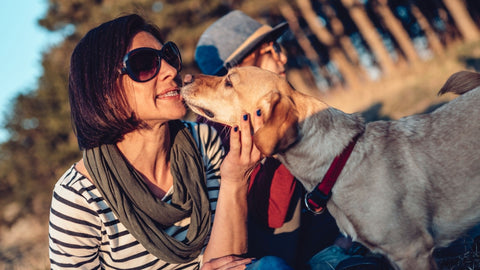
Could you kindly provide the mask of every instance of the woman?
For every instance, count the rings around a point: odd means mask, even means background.
[[[178,73],[182,66],[181,57],[177,47],[171,42],[164,43],[158,30],[137,15],[128,15],[103,24],[89,31],[72,53],[69,82],[69,93],[73,125],[83,157],[60,178],[54,189],[50,217],[49,238],[51,268],[56,269],[74,268],[95,269],[197,269],[203,260],[205,269],[236,266],[241,270],[252,260],[230,255],[246,253],[246,200],[248,172],[260,158],[260,152],[252,145],[250,115],[243,115],[240,126],[233,128],[228,155],[224,158],[220,139],[214,130],[205,125],[180,121],[187,111],[179,92],[180,78]],[[252,119],[256,127],[262,123],[259,116]]]

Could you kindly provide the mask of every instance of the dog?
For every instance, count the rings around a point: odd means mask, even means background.
[[[308,191],[306,202],[308,208],[314,208],[322,203],[309,202],[310,197],[325,180],[325,174],[332,174],[330,168],[340,156],[344,164],[332,170],[336,178],[323,200],[341,231],[375,252],[383,253],[396,269],[437,269],[432,253],[435,247],[445,246],[480,222],[480,86],[480,74],[464,71],[451,75],[438,94],[450,92],[460,95],[431,113],[410,116],[394,121],[377,121],[366,124],[359,114],[348,114],[329,106],[320,100],[295,90],[285,79],[274,73],[255,67],[239,67],[231,69],[224,77],[196,75],[182,87],[181,93],[187,105],[195,112],[213,121],[232,126],[238,125],[238,116],[245,112],[252,114],[260,112],[265,123],[253,135],[255,145],[266,156],[273,156],[283,163]]]

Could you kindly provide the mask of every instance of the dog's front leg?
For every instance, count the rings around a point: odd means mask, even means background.
[[[423,253],[425,254],[420,254],[415,258],[406,258],[402,260],[394,262],[399,266],[399,269],[407,270],[412,269],[420,269],[433,270],[437,270],[437,267],[435,262],[431,253],[427,254]]]
[[[398,269],[406,270],[415,269],[436,270],[437,267],[432,255],[433,251],[433,240],[430,235],[427,234],[422,237],[420,237],[415,241],[411,242],[409,245],[405,245],[402,247],[399,246],[395,247],[395,251],[387,251],[387,256],[390,255],[389,257],[398,267]]]

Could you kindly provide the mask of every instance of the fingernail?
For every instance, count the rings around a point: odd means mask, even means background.
[[[233,128],[235,133],[236,132],[238,131],[238,126],[236,126]]]
[[[256,112],[257,117],[258,116],[261,116],[261,109],[258,109]]]
[[[252,259],[250,263],[246,264],[245,267],[247,267],[251,265],[257,261],[257,259]]]
[[[246,120],[244,121],[248,120],[248,114],[244,114],[243,116],[243,120]]]

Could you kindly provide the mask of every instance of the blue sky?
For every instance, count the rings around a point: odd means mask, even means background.
[[[2,85],[0,89],[0,122],[3,126],[5,113],[9,110],[15,96],[19,93],[26,92],[36,88],[38,78],[42,74],[41,65],[42,52],[46,50],[52,45],[59,41],[60,36],[52,34],[40,27],[37,22],[39,18],[43,17],[47,9],[48,0],[10,0],[3,2],[0,11],[0,34],[1,38],[0,47],[0,81]],[[0,142],[6,139],[7,134],[4,130],[0,128]]]

